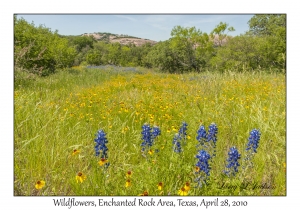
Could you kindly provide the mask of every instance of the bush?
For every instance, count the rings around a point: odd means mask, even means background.
[[[62,38],[58,35],[57,31],[53,32],[48,28],[41,25],[37,27],[32,23],[30,24],[23,19],[24,18],[18,19],[15,16],[14,23],[14,60],[15,68],[18,68],[20,70],[25,70],[31,73],[40,75],[41,76],[45,76],[55,72],[55,69],[70,67],[73,63],[76,53],[75,48],[69,46],[68,39]]]

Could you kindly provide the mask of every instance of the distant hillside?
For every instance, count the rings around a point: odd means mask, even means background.
[[[141,38],[127,35],[121,34],[121,35],[109,33],[107,32],[96,32],[92,33],[85,33],[80,36],[90,36],[94,37],[95,40],[100,41],[104,41],[112,43],[118,42],[123,45],[126,45],[130,43],[137,45],[135,46],[140,46],[148,42],[149,43],[152,45],[156,44],[157,42],[152,40],[146,39]],[[228,36],[224,38],[221,41],[218,36],[219,35],[214,35],[214,37],[209,39],[214,42],[214,46],[222,46],[226,44],[231,37],[232,36]]]
[[[131,43],[137,45],[135,46],[140,46],[146,43],[149,43],[153,45],[157,43],[157,42],[152,40],[135,37],[121,34],[121,35],[104,32],[105,33],[98,32],[94,32],[96,33],[85,33],[81,35],[84,36],[90,36],[94,37],[95,40],[100,41],[105,41],[113,43],[118,42],[123,45],[126,45]]]

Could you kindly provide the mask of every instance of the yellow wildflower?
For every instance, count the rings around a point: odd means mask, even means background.
[[[162,190],[163,188],[163,183],[161,182],[159,182],[158,186],[158,190]]]
[[[86,179],[86,176],[81,172],[79,172],[76,177],[77,184],[79,182],[83,183],[82,182]]]
[[[178,195],[183,196],[184,196],[188,195],[188,191],[183,187],[178,191]]]
[[[72,153],[72,155],[75,155],[80,153],[80,150],[74,149]]]
[[[189,191],[190,189],[190,183],[188,182],[186,182],[184,187],[186,191]]]
[[[45,185],[45,181],[41,180],[40,180],[36,182],[35,187],[36,189],[40,189],[44,187]]]
[[[151,148],[148,152],[148,154],[152,155],[154,152]]]
[[[128,187],[132,186],[131,185],[131,181],[128,179],[127,178],[125,186]]]
[[[150,194],[146,191],[145,191],[141,194],[138,195],[140,196],[148,196]]]
[[[108,163],[108,160],[104,158],[100,158],[102,159],[97,163],[101,166],[102,166],[107,163]]]
[[[130,178],[132,174],[132,172],[131,171],[127,171],[126,176],[128,178]]]

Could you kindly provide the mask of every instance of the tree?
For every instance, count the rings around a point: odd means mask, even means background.
[[[148,53],[144,60],[144,62],[147,66],[148,67],[156,67],[163,71],[166,71],[172,73],[173,73],[179,70],[178,69],[179,64],[175,58],[174,57],[172,51],[170,47],[170,41],[169,40],[162,42],[158,42]]]
[[[249,28],[250,28],[249,32],[254,35],[263,36],[279,35],[280,36],[285,39],[286,23],[286,15],[282,14],[261,14],[257,15],[254,15],[248,22]]]
[[[33,22],[30,24],[22,18],[18,19],[16,16],[14,19],[14,61],[16,70],[25,70],[31,73],[42,75],[46,75],[55,71],[55,69],[68,67],[72,65],[76,54],[75,48],[69,46],[68,40],[59,36],[57,31],[53,32],[48,28],[42,25],[36,27]]]
[[[86,55],[86,62],[91,65],[100,65],[102,63],[101,58],[101,52],[98,50],[95,49],[88,51]]]
[[[174,57],[174,58],[179,65],[181,65],[177,68],[181,70],[181,72],[185,71],[189,71],[193,69],[197,69],[198,68],[198,64],[196,58],[195,50],[198,39],[202,34],[202,32],[194,27],[189,28],[185,28],[180,26],[176,26],[172,29],[171,34],[172,38],[170,40],[170,48]]]
[[[172,51],[173,56],[176,60],[179,65],[178,68],[182,71],[180,72],[186,71],[190,71],[194,70],[199,71],[200,69],[205,67],[207,60],[213,49],[212,47],[212,43],[209,39],[208,33],[203,33],[198,29],[194,27],[190,27],[185,28],[180,26],[175,26],[171,32],[170,47]]]
[[[258,14],[260,15],[254,15],[248,22],[250,28],[248,33],[252,35],[261,37],[265,37],[267,47],[265,49],[266,51],[262,52],[267,56],[271,56],[268,54],[272,54],[270,63],[277,68],[285,69],[286,67],[286,14],[268,14],[264,15]]]
[[[271,68],[276,69],[280,69],[285,68],[285,60],[279,55],[283,56],[277,50],[278,46],[273,43],[277,43],[276,37],[264,36],[252,36],[248,34],[234,37],[228,41],[224,47],[218,48],[216,56],[211,59],[210,62],[211,67],[215,68],[222,71],[228,69],[240,71],[260,69],[269,69]]]
[[[171,73],[179,72],[181,73],[191,71],[201,71],[201,69],[205,68],[214,51],[212,42],[209,38],[209,36],[207,33],[203,33],[199,30],[194,27],[185,27],[177,26],[172,29],[171,34],[172,37],[166,41],[157,43],[151,50],[144,61],[150,66],[157,67],[163,71],[167,71]]]
[[[131,63],[131,48],[129,46],[123,45],[125,46],[121,46],[121,50],[120,54],[119,63],[121,66],[126,66]]]
[[[220,47],[224,45],[224,41],[225,43],[228,39],[228,33],[231,32],[235,31],[236,30],[232,27],[228,27],[230,26],[226,23],[220,22],[213,30],[210,34],[211,38],[215,41],[215,45],[218,47]],[[225,33],[226,29],[228,31]]]
[[[229,70],[227,69],[241,71],[245,69],[255,69],[259,64],[261,57],[258,52],[257,49],[258,40],[252,36],[241,35],[243,36],[237,36],[229,40],[224,47],[217,48],[216,52],[216,56],[213,57],[210,61],[211,67],[218,69],[220,71]]]
[[[71,38],[71,43],[76,46],[77,52],[81,52],[82,49],[87,47],[88,45],[91,48],[93,48],[93,43],[96,42],[92,36],[76,36]]]
[[[121,44],[117,42],[118,43],[112,43],[108,44],[108,53],[107,58],[108,64],[117,65],[119,65],[120,61],[121,45]]]
[[[151,63],[147,62],[147,56],[148,52],[150,52],[153,47],[151,44],[152,43],[147,42],[138,48],[140,52],[139,53],[139,57],[138,55],[137,62],[138,66],[141,66],[149,68],[151,67]]]

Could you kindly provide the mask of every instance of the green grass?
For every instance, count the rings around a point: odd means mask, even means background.
[[[129,72],[111,68],[103,69],[73,69],[62,71],[48,77],[19,80],[15,82],[14,103],[14,195],[138,195],[146,191],[151,195],[177,195],[178,191],[186,182],[190,182],[192,187],[188,195],[286,195],[286,175],[285,171],[286,153],[286,91],[285,76],[280,74],[252,73],[194,73],[179,75],[162,73],[141,69]],[[196,137],[199,126],[204,124],[206,129],[213,121],[218,127],[216,154],[212,162],[208,184],[201,188],[194,188],[194,170],[196,162],[195,156],[198,150]],[[240,162],[242,166],[249,132],[256,127],[262,133],[258,150],[253,159],[253,167],[246,171],[240,170],[236,177],[229,178],[223,175],[229,148],[235,145],[242,156]],[[152,149],[159,149],[159,152],[144,157],[141,152],[141,128],[144,123],[160,126],[161,134],[156,140]],[[107,135],[109,168],[100,167],[98,163],[100,158],[95,156],[94,141],[98,129],[103,129]],[[181,154],[172,151],[172,140],[184,120],[188,125],[188,138]],[[87,176],[83,183],[77,183],[75,177],[79,171]],[[44,180],[47,184],[40,190],[35,189],[35,183],[39,180]],[[132,170],[131,186],[126,188],[126,173]],[[163,182],[163,190],[157,190],[158,182]],[[72,155],[74,149],[80,150],[80,154]]]

